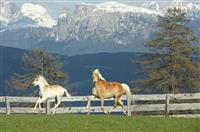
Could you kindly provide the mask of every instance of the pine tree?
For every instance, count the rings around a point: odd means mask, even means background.
[[[60,84],[64,86],[67,84],[67,80],[68,78],[66,74],[65,74],[61,71],[62,65],[60,61],[58,56],[53,55],[50,53],[42,49],[34,49],[29,52],[24,54],[22,57],[22,64],[23,64],[25,69],[25,73],[20,74],[15,72],[11,78],[11,80],[7,81],[7,85],[10,87],[20,89],[25,89],[31,87],[32,83],[36,76],[37,75],[42,75],[47,79],[50,84]]]
[[[147,73],[147,78],[143,80],[139,81],[145,89],[148,88],[155,88],[156,92],[163,93],[187,92],[194,92],[200,89],[200,64],[192,58],[194,54],[198,55],[200,52],[198,44],[198,38],[196,37],[191,29],[186,26],[191,21],[187,17],[184,11],[177,7],[170,7],[164,16],[159,16],[156,25],[158,29],[154,34],[155,39],[150,40],[146,42],[145,46],[149,47],[152,50],[153,54],[149,55],[143,62],[144,67],[143,72]]]

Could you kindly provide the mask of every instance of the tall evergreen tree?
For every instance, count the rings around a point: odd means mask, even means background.
[[[22,64],[23,64],[25,69],[25,73],[20,74],[15,72],[11,78],[11,80],[7,81],[7,83],[9,87],[13,87],[19,89],[25,89],[31,86],[34,79],[35,79],[36,75],[42,75],[47,79],[50,84],[60,84],[65,86],[67,83],[68,76],[61,71],[62,65],[60,61],[58,56],[53,55],[50,53],[42,49],[33,49],[33,50],[29,52],[24,54],[22,57]]]
[[[194,54],[199,54],[198,38],[196,37],[191,29],[186,26],[190,21],[188,20],[185,12],[177,7],[170,7],[164,16],[159,16],[156,25],[158,29],[155,33],[155,39],[147,41],[145,45],[152,50],[153,54],[149,55],[142,63],[144,67],[143,71],[147,74],[147,78],[138,82],[145,88],[155,88],[157,92],[163,93],[188,92],[192,92],[200,90],[200,64],[192,58]]]

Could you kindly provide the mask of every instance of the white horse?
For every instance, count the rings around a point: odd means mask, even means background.
[[[38,104],[39,104],[39,108],[41,111],[41,103],[48,99],[53,98],[55,98],[57,101],[57,105],[56,103],[53,109],[52,108],[52,113],[53,115],[56,111],[57,106],[58,107],[61,102],[61,98],[65,95],[68,97],[70,97],[71,96],[66,89],[65,90],[62,86],[58,85],[49,85],[47,81],[42,75],[38,75],[33,82],[34,87],[35,86],[39,86],[41,97],[39,97],[35,105],[33,112],[35,112],[36,109]]]

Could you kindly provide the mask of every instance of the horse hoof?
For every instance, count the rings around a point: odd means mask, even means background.
[[[104,112],[104,114],[109,114],[109,112]]]
[[[53,115],[57,112],[54,110],[54,112],[52,109],[51,114],[52,115]]]
[[[36,112],[35,110],[31,112],[34,114],[37,114],[39,112]]]
[[[33,111],[32,112],[33,114],[37,114],[37,112]]]

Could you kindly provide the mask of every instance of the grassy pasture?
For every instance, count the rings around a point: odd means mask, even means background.
[[[108,132],[106,131],[113,132],[133,132],[189,132],[200,132],[200,118],[173,118],[153,117],[133,116],[129,117],[117,115],[84,115],[62,114],[58,114],[54,116],[40,115],[36,115],[15,114],[11,115],[0,115],[0,132],[47,132],[45,131],[52,132],[90,132]]]

